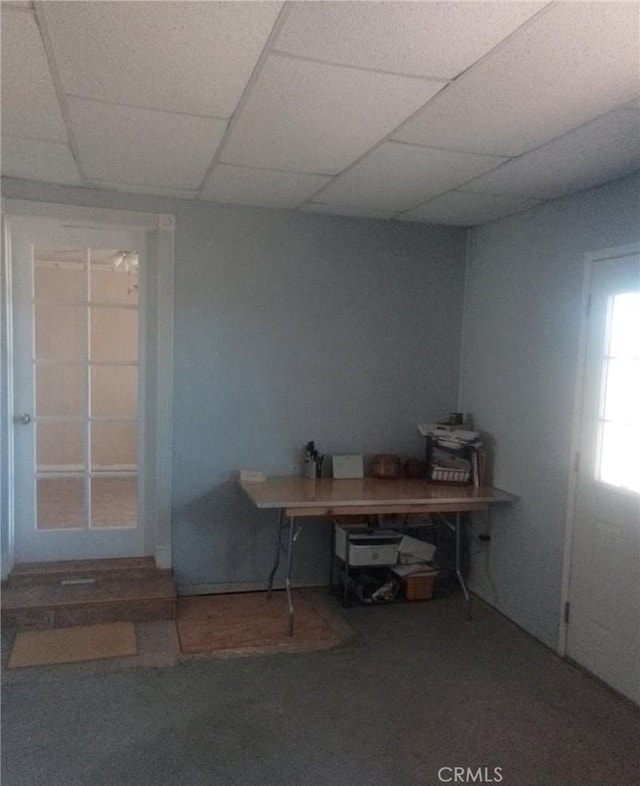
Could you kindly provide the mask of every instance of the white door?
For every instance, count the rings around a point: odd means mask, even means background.
[[[144,414],[144,358],[145,332],[141,309],[144,302],[145,233],[141,230],[65,227],[61,222],[39,218],[15,218],[11,224],[13,332],[15,496],[15,555],[18,562],[133,556],[144,554],[143,476]]]
[[[632,255],[594,262],[592,267],[585,360],[579,460],[570,570],[567,655],[636,702],[640,703],[640,256]]]

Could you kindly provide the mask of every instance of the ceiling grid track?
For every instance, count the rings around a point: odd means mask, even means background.
[[[45,9],[46,3],[42,0],[35,0],[34,5],[35,19],[39,29],[47,59],[56,94],[68,136],[68,144],[79,174],[82,184],[86,186],[89,182],[83,167],[75,134],[71,121],[66,99],[55,58],[54,50]]]
[[[252,89],[257,81],[272,48],[274,43],[285,23],[290,11],[290,2],[285,2],[282,8],[252,72],[219,144],[211,162],[196,193],[196,199],[200,199],[203,191],[207,184],[215,167],[219,162],[230,135],[248,99]]]
[[[429,104],[442,97],[452,85],[457,84],[471,73],[489,57],[497,51],[541,15],[548,11],[554,2],[550,2],[536,14],[532,16],[466,69],[451,79],[443,82],[443,88],[388,133],[350,165],[334,176],[334,180],[345,174],[351,170],[364,159],[387,142],[393,142],[428,149],[440,149],[444,151],[475,154],[475,151],[463,150],[456,151],[449,148],[436,148],[426,145],[420,145],[392,138],[414,120]],[[332,181],[322,187],[304,203],[314,203],[321,194],[331,185]],[[394,215],[401,215],[422,205],[431,200],[429,199],[404,211],[392,211]],[[432,81],[443,81],[442,78],[434,77]],[[442,194],[449,193],[453,188]],[[506,162],[501,162],[499,166]]]
[[[521,3],[475,3],[279,2],[55,3],[44,0],[20,3],[2,2],[2,176],[14,179],[205,202],[454,226],[476,226],[640,171],[640,46],[634,33],[640,24],[640,0],[608,4],[527,0]]]

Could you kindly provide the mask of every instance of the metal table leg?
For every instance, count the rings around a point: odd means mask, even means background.
[[[294,617],[294,610],[291,592],[291,571],[293,548],[295,540],[299,531],[294,534],[294,517],[290,516],[288,521],[289,525],[288,530],[287,557],[287,562],[285,582],[288,610],[288,635],[293,637]]]
[[[467,603],[467,615],[470,620],[472,618],[471,611],[471,600],[462,574],[461,565],[461,551],[462,529],[462,514],[457,511],[455,518],[455,553],[456,573]]]
[[[342,607],[347,608],[349,604],[350,578],[349,568],[350,564],[350,530],[347,528],[345,532],[345,555],[343,581],[343,590]]]
[[[279,513],[277,528],[276,548],[274,562],[271,571],[269,575],[268,584],[267,597],[270,599],[272,592],[274,577],[279,565],[281,549],[282,547],[282,533],[284,518],[284,511],[281,509]]]
[[[335,525],[332,521],[331,526],[330,548],[329,571],[329,592],[332,593],[334,587],[335,553]]]
[[[455,518],[455,522],[453,525],[446,516],[442,514],[436,514],[441,521],[455,534],[455,572],[465,598],[467,607],[467,615],[468,619],[472,619],[471,610],[471,599],[465,582],[462,573],[462,562],[461,558],[462,542],[462,525],[463,527],[462,513],[456,511]]]
[[[275,575],[279,566],[281,552],[285,551],[287,559],[286,563],[285,586],[287,600],[288,620],[288,635],[293,636],[294,618],[294,612],[291,583],[291,573],[294,544],[301,530],[301,524],[295,530],[295,521],[294,517],[288,517],[282,508],[279,514],[277,529],[276,550],[273,566],[269,575],[267,591],[267,598],[271,597]],[[283,543],[282,533],[285,528],[289,529],[286,543]]]

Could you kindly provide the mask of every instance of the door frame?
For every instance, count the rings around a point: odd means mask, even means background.
[[[172,408],[173,358],[173,277],[175,216],[163,213],[147,213],[9,199],[2,199],[2,261],[0,281],[0,361],[0,497],[2,501],[0,517],[0,533],[2,537],[1,568],[2,581],[7,578],[15,563],[14,465],[15,461],[13,427],[14,412],[13,369],[14,342],[13,338],[11,232],[12,218],[25,216],[67,221],[75,225],[141,230],[147,233],[154,249],[152,258],[157,266],[156,309],[150,328],[157,334],[156,371],[150,408],[155,414],[147,423],[156,450],[145,452],[145,473],[147,489],[144,511],[145,521],[145,554],[154,556],[157,568],[172,569],[171,538]]]
[[[576,513],[576,505],[578,486],[578,474],[584,392],[584,381],[586,366],[587,340],[589,320],[589,297],[591,289],[593,270],[598,263],[621,257],[640,254],[640,242],[585,253],[582,293],[580,308],[580,325],[577,362],[575,378],[570,459],[571,463],[569,477],[565,525],[565,533],[561,587],[557,653],[563,657],[567,657],[568,620],[566,613],[570,596],[571,565]]]

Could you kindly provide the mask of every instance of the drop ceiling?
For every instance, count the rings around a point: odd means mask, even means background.
[[[10,178],[214,202],[449,225],[475,226],[640,170],[640,3],[636,2],[254,2],[49,2],[2,2],[2,174]]]

